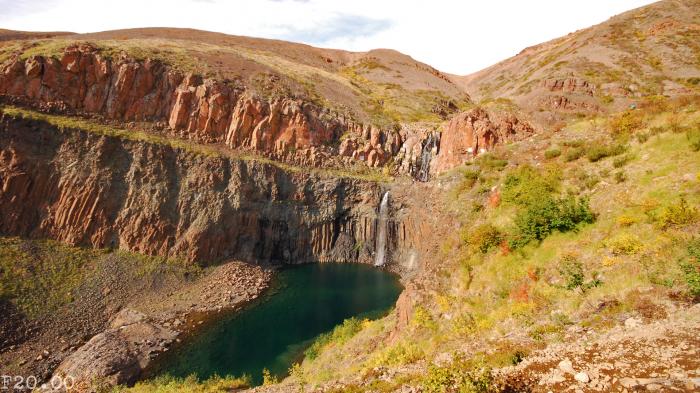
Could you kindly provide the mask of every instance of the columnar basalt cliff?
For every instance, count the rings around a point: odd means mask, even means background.
[[[361,124],[343,115],[301,99],[289,97],[264,100],[233,82],[202,78],[201,76],[179,72],[160,62],[152,60],[137,61],[124,55],[116,59],[106,58],[96,48],[84,44],[68,47],[60,58],[34,56],[24,60],[18,58],[8,63],[0,72],[0,94],[19,102],[61,113],[95,115],[122,122],[150,122],[174,135],[205,143],[220,143],[235,149],[249,149],[274,158],[305,165],[319,166],[328,164],[342,156],[346,159],[340,163],[364,162],[371,167],[383,166],[397,151],[404,141],[399,133]],[[342,135],[352,136],[339,150],[334,146]]]
[[[227,258],[237,258],[248,261],[293,263],[313,261],[371,261],[376,216],[374,208],[380,194],[376,183],[313,174],[291,173],[269,164],[200,155],[166,146],[95,135],[78,130],[61,130],[49,124],[3,115],[0,126],[0,233],[38,238],[48,237],[72,244],[122,249],[157,255],[174,255],[201,262],[211,262]]]

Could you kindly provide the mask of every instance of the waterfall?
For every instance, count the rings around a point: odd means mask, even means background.
[[[388,217],[389,191],[384,193],[381,201],[379,211],[379,218],[377,230],[376,245],[376,251],[375,266],[382,266],[385,264],[386,254],[386,247],[388,223]]]
[[[429,180],[430,172],[430,163],[434,154],[437,154],[438,150],[440,135],[437,133],[430,132],[424,142],[422,147],[420,159],[420,167],[415,177],[418,181],[426,182]]]

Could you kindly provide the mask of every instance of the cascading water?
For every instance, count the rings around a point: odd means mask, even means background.
[[[432,157],[438,153],[440,137],[439,133],[430,132],[427,137],[423,144],[421,152],[420,163],[420,167],[415,177],[418,181],[427,182],[430,176],[430,164]]]
[[[377,251],[374,266],[382,266],[385,264],[386,254],[387,231],[388,227],[389,191],[384,193],[381,201],[379,211],[379,218],[376,241],[376,249]]]

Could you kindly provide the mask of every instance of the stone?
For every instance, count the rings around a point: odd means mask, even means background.
[[[624,378],[620,378],[618,382],[623,386],[626,388],[631,388],[638,385],[637,380],[634,378],[626,377],[622,377]]]
[[[574,375],[574,379],[580,382],[585,383],[587,383],[591,380],[586,372],[579,372]]]
[[[575,374],[575,370],[574,369],[571,361],[567,358],[559,362],[558,367],[561,371],[567,374]]]
[[[626,328],[633,328],[641,325],[642,324],[642,320],[638,318],[630,317],[625,320],[624,324]]]
[[[496,144],[511,141],[523,139],[533,134],[534,130],[533,126],[512,114],[505,114],[487,111],[481,108],[476,108],[469,111],[463,112],[453,117],[448,124],[444,127],[440,141],[440,149],[436,158],[435,167],[437,173],[443,172],[463,163],[474,157],[474,152],[485,152],[491,150]]]

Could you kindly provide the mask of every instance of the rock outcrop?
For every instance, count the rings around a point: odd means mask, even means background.
[[[551,78],[543,80],[541,86],[551,92],[576,93],[592,96],[596,90],[594,85],[581,78],[572,77],[562,78],[564,79]]]
[[[151,361],[154,354],[166,350],[173,342],[177,336],[177,332],[159,324],[140,312],[129,309],[125,309],[115,316],[108,329],[96,335],[58,366],[53,377],[61,381],[65,380],[76,391],[81,392],[96,391],[98,385],[115,386],[119,384],[134,384],[142,371]],[[39,391],[50,391],[65,392],[66,388],[56,389],[47,388]]]
[[[116,248],[154,255],[177,256],[204,263],[230,258],[259,262],[289,262],[330,261],[340,257],[370,262],[375,229],[376,203],[380,196],[378,186],[371,182],[306,173],[291,173],[273,165],[218,156],[211,157],[168,146],[96,135],[78,130],[59,129],[49,124],[4,115],[0,121],[0,233],[35,238],[51,238],[71,244],[105,248]]]
[[[514,140],[529,136],[535,131],[530,124],[511,113],[498,114],[481,108],[476,108],[457,115],[449,122],[442,133],[439,151],[432,170],[439,173],[459,165],[472,158],[493,148],[496,144]]]
[[[382,166],[397,152],[403,141],[399,133],[357,123],[343,115],[298,98],[282,97],[265,100],[233,82],[203,78],[197,75],[182,73],[160,62],[148,59],[140,62],[124,55],[113,59],[102,55],[98,49],[86,44],[68,47],[60,58],[34,56],[25,60],[17,58],[0,68],[0,96],[5,96],[24,104],[61,113],[90,115],[121,122],[149,122],[173,135],[204,143],[221,143],[233,149],[247,149],[278,159],[310,166],[326,165],[339,157],[347,158],[344,163],[363,162],[372,167]],[[335,146],[342,135],[350,137],[340,149]]]

